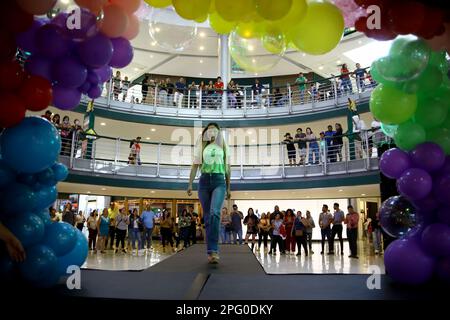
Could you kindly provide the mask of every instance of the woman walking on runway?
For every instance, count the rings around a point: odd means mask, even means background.
[[[201,176],[199,180],[198,194],[202,206],[206,231],[206,240],[207,246],[208,262],[216,265],[219,261],[219,250],[218,246],[221,217],[221,209],[226,194],[227,199],[231,198],[230,187],[230,171],[229,152],[228,147],[218,125],[214,123],[210,123],[204,129],[202,133],[202,137],[198,139],[194,151],[194,162],[192,166],[188,188],[187,192],[190,197],[192,194],[192,184],[199,168],[201,171]]]

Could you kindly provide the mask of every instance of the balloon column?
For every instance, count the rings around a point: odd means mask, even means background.
[[[55,285],[61,276],[65,275],[67,267],[71,265],[81,266],[87,257],[88,249],[86,237],[74,227],[65,223],[51,223],[48,208],[56,201],[57,195],[56,183],[66,179],[68,171],[64,165],[56,162],[60,153],[61,139],[57,130],[51,123],[41,117],[27,117],[19,125],[6,129],[0,137],[1,156],[0,169],[0,221],[19,239],[26,251],[26,258],[24,262],[16,264],[11,261],[8,256],[1,253],[0,259],[1,273],[9,278],[18,276],[33,285],[41,287],[49,287]]]
[[[316,0],[311,1],[301,0],[241,0],[237,1],[201,0],[186,1],[182,0],[145,0],[146,3],[155,8],[163,8],[172,5],[181,18],[198,22],[204,22],[209,19],[210,27],[220,34],[233,34],[229,44],[233,57],[242,68],[254,71],[255,67],[245,61],[243,52],[248,53],[252,47],[258,46],[262,48],[259,54],[283,55],[287,47],[291,47],[313,55],[325,54],[335,48],[343,36],[344,22],[341,11],[332,2]],[[246,49],[242,51],[242,44],[247,41],[251,42]],[[238,57],[233,56],[233,52],[240,52]],[[255,46],[250,40],[258,42]]]
[[[51,20],[35,18],[30,28],[16,37],[18,47],[27,53],[28,57],[25,64],[25,70],[32,75],[46,79],[52,84],[53,94],[52,102],[54,106],[64,110],[69,110],[78,107],[82,94],[88,95],[92,100],[101,96],[103,84],[112,77],[112,68],[122,68],[128,65],[133,57],[133,50],[129,40],[137,36],[139,29],[139,23],[133,12],[138,9],[140,1],[136,0],[94,1],[80,1],[75,2],[80,5],[82,9],[68,13],[62,12]],[[75,25],[78,20],[79,26]]]

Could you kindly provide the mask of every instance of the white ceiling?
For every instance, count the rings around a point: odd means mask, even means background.
[[[243,199],[262,199],[267,200],[272,199],[276,200],[289,199],[317,199],[340,198],[380,197],[379,185],[373,185],[351,186],[327,188],[287,190],[248,191],[240,191],[232,192],[232,200]],[[76,184],[64,182],[58,184],[58,191],[63,193],[86,194],[111,196],[132,197],[164,198],[175,199],[185,199],[189,198],[185,191],[175,190],[157,190],[139,189],[81,184]],[[190,199],[198,199],[196,191]]]

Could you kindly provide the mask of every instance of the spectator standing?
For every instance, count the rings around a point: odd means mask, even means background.
[[[296,217],[292,209],[288,209],[284,218],[284,223],[286,231],[285,248],[288,254],[294,254],[295,252],[295,248],[296,242],[295,233],[293,230]]]
[[[308,244],[309,248],[309,252],[310,254],[314,254],[314,252],[312,250],[312,237],[313,229],[315,228],[315,224],[314,219],[313,219],[309,210],[307,210],[306,213],[306,217],[305,219],[307,220],[308,224],[305,231],[306,233],[306,240]]]
[[[321,229],[321,254],[324,254],[325,240],[326,239],[327,239],[329,246],[329,255],[332,251],[331,242],[331,228],[330,226],[333,220],[333,216],[331,214],[328,209],[328,207],[325,203],[322,208],[322,211],[319,216],[319,225]]]
[[[261,244],[264,240],[264,252],[267,253],[268,245],[268,238],[271,227],[269,216],[264,213],[263,212],[259,221],[258,228],[259,232],[258,237],[258,249],[261,248]]]
[[[43,118],[51,122],[52,120],[52,112],[49,110],[47,110],[44,115],[40,116]]]
[[[166,79],[167,93],[167,106],[170,107],[175,105],[174,99],[175,87],[170,78],[168,78]]]
[[[159,89],[158,98],[159,104],[162,106],[167,106],[167,96],[168,92],[167,91],[167,87],[166,83],[164,79],[161,79],[158,85],[158,91]]]
[[[140,255],[142,254],[143,244],[141,235],[144,229],[142,217],[140,217],[137,209],[135,208],[129,218],[128,233],[129,241],[131,245],[132,250],[132,254],[135,255],[135,244],[137,240],[137,254]]]
[[[125,76],[123,81],[122,82],[122,86],[121,90],[123,95],[122,100],[124,103],[127,97],[127,94],[130,87],[131,82],[129,80],[127,76]]]
[[[248,213],[244,220],[244,225],[248,226],[247,227],[247,230],[245,240],[245,244],[248,244],[248,241],[251,235],[252,238],[252,242],[251,249],[253,251],[255,245],[256,237],[257,233],[258,235],[258,225],[259,221],[257,216],[255,214],[253,208],[248,208]]]
[[[84,225],[84,224],[86,221],[86,220],[84,216],[82,211],[79,211],[78,215],[76,217],[76,226],[78,230],[83,231]]]
[[[189,206],[189,211],[188,213],[191,219],[190,230],[190,236],[189,236],[192,242],[192,244],[196,244],[197,240],[197,233],[198,215],[199,214],[194,211],[194,208],[191,204],[191,206]]]
[[[333,224],[331,232],[331,239],[330,243],[331,245],[330,254],[334,254],[334,240],[336,235],[337,235],[340,243],[341,254],[342,256],[344,252],[343,249],[343,239],[342,235],[343,231],[343,223],[345,219],[345,215],[343,211],[339,209],[339,205],[338,203],[334,203],[334,207],[333,220],[332,222]]]
[[[307,80],[303,73],[299,73],[299,74],[296,80],[295,81],[295,85],[296,83],[299,87],[300,100],[300,104],[302,104],[305,102],[304,99],[306,89],[307,81]]]
[[[297,142],[299,157],[299,165],[304,165],[306,162],[307,149],[307,145],[306,134],[304,133],[303,132],[302,128],[298,128],[296,133],[295,136],[294,141]]]
[[[72,205],[70,202],[65,205],[62,216],[62,221],[74,226],[76,225],[76,215],[74,211],[72,209]]]
[[[108,241],[110,244],[110,249],[113,249],[115,237],[116,235],[116,225],[115,221],[117,216],[119,213],[119,208],[114,201],[110,203],[110,207],[108,210],[108,215],[110,223],[109,232],[108,238],[107,238],[106,242],[105,247],[108,247]]]
[[[93,210],[95,211],[92,211],[87,221],[87,225],[89,234],[88,238],[89,240],[89,249],[94,251],[95,253],[97,249],[96,246],[98,232],[97,225],[97,217],[96,219],[97,210]]]
[[[295,242],[297,245],[297,250],[298,248],[297,256],[301,256],[301,249],[302,245],[305,253],[305,256],[308,256],[308,249],[306,237],[306,229],[308,228],[309,224],[308,220],[302,217],[302,215],[301,211],[297,211],[297,215],[294,221],[294,223],[291,233],[292,231],[292,236],[295,240],[294,246],[294,250],[293,254],[295,251]]]
[[[119,214],[116,217],[116,222],[115,220],[116,228],[116,246],[115,253],[117,253],[119,248],[120,243],[122,246],[122,251],[123,253],[127,253],[125,245],[125,240],[128,227],[128,226],[130,222],[129,216],[125,213],[125,209],[123,208],[119,210]]]
[[[71,124],[70,123],[70,119],[68,116],[64,116],[63,121],[59,128],[60,129],[61,143],[61,155],[64,156],[70,156],[71,152],[72,138],[73,128]]]
[[[215,83],[214,82],[214,87],[215,91],[214,96],[215,103],[217,108],[220,108],[221,103],[223,94],[224,84],[221,77],[218,77]]]
[[[192,108],[197,108],[197,86],[195,82],[193,81],[189,87],[189,107]]]
[[[357,252],[357,243],[358,233],[359,215],[354,209],[352,205],[348,206],[348,212],[344,221],[347,226],[347,236],[351,253],[349,257],[352,258],[358,259]]]
[[[312,131],[309,127],[306,130],[306,141],[308,141],[309,147],[309,156],[308,163],[309,165],[314,164],[318,164],[319,162],[319,145],[316,137]]]
[[[98,238],[97,249],[98,250],[100,250],[100,253],[105,253],[106,245],[106,241],[108,236],[109,230],[110,220],[108,216],[108,209],[104,208],[102,214],[97,221]]]
[[[174,101],[175,99],[175,105],[179,108],[181,108],[183,105],[184,96],[186,91],[186,84],[184,78],[180,78],[178,82],[177,81],[175,85],[176,89],[175,96]]]
[[[381,253],[382,249],[382,235],[380,221],[380,217],[379,212],[377,212],[375,218],[371,221],[373,235],[373,239],[374,253],[377,255]]]
[[[60,120],[61,122],[60,115],[58,114],[54,114],[52,118],[52,122],[54,126],[55,126],[58,131],[60,130],[60,124],[61,126]]]
[[[151,209],[151,205],[147,203],[145,210],[142,214],[142,220],[144,228],[144,242],[146,243],[147,247],[147,251],[150,251],[152,247],[152,236],[155,223],[155,214]]]
[[[117,71],[115,77],[114,76],[112,80],[113,84],[113,99],[115,100],[119,100],[119,95],[121,92],[121,75],[120,71]]]
[[[169,211],[166,208],[163,212],[162,218],[160,224],[160,229],[162,240],[163,252],[165,252],[165,250],[166,244],[170,244],[172,251],[175,251],[174,246],[173,239],[173,235],[172,231],[174,227],[174,223]]]
[[[295,147],[294,140],[290,134],[291,133],[286,133],[284,137],[285,139],[281,142],[286,145],[287,152],[287,156],[289,161],[289,165],[293,167],[296,163],[296,151]]]
[[[145,75],[143,80],[141,84],[142,99],[141,103],[143,104],[147,103],[147,97],[149,90],[149,85],[150,77],[147,75]]]
[[[186,209],[183,209],[179,217],[178,223],[179,231],[180,236],[183,241],[183,249],[189,248],[190,244],[189,234],[190,232],[190,225],[191,221],[187,211]]]
[[[228,89],[227,94],[230,108],[237,108],[237,100],[236,96],[237,90],[237,86],[236,86],[234,81],[232,80],[231,80],[228,85]]]
[[[350,74],[351,74],[347,66],[347,64],[343,64],[340,71],[341,87],[342,91],[347,94],[353,93],[352,92],[352,84],[350,78]]]
[[[326,157],[328,162],[335,162],[335,150],[333,146],[333,137],[334,137],[336,133],[331,125],[328,125],[327,130],[324,135],[325,135],[326,147]]]
[[[141,147],[140,143],[141,141],[141,137],[137,137],[136,139],[131,141],[130,144],[130,149],[129,160],[128,164],[132,164],[133,165],[138,164],[136,165],[141,165],[140,152],[141,154]]]
[[[230,213],[229,215],[228,210],[226,207],[222,208],[221,219],[221,228],[220,226],[221,242],[223,244],[231,244],[232,223]]]
[[[364,140],[367,129],[366,131],[366,126],[364,121],[360,119],[360,115],[355,115],[352,117],[353,127],[353,131],[354,145],[356,157],[358,159],[363,159],[364,157],[363,144],[363,138]]]
[[[343,130],[341,124],[337,123],[335,125],[335,132],[333,136],[333,157],[332,162],[341,161],[343,161],[343,154],[342,150],[343,146],[343,134],[344,136]]]
[[[239,236],[239,243],[241,246],[243,242],[242,235],[242,220],[244,217],[242,212],[238,210],[238,207],[235,203],[233,206],[233,210],[231,213],[232,228],[233,236],[233,243],[237,245],[237,239]]]
[[[359,90],[362,92],[366,91],[365,90],[365,83],[366,73],[367,75],[366,69],[361,68],[361,65],[358,63],[356,63],[356,68],[352,75],[352,77],[356,78],[357,85]]]
[[[255,79],[255,83],[252,86],[252,90],[254,97],[254,98],[256,101],[257,106],[261,107],[262,105],[262,93],[263,87],[259,80],[260,79]]]

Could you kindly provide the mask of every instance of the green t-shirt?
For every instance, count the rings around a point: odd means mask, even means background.
[[[299,84],[299,90],[306,90],[306,84],[307,80],[304,76],[302,77],[298,77],[295,82],[297,83],[295,84]]]
[[[225,174],[224,151],[221,147],[214,143],[212,143],[205,147],[203,151],[203,159],[201,169],[201,173],[218,173]]]

